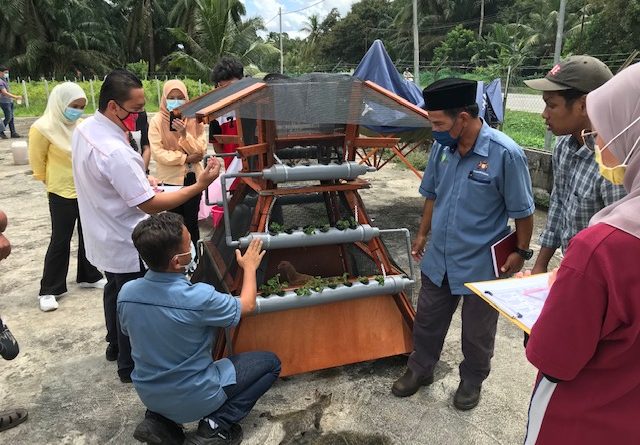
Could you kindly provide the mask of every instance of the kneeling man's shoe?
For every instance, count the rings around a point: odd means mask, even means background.
[[[169,419],[153,412],[147,411],[145,418],[136,428],[133,434],[134,439],[147,444],[160,445],[183,445],[185,437],[182,427]]]
[[[425,376],[419,375],[408,367],[406,371],[402,377],[395,381],[392,387],[392,393],[398,397],[406,397],[415,394],[421,386],[427,386],[433,383],[434,379],[433,374]]]
[[[243,439],[243,432],[241,426],[238,424],[233,424],[229,430],[224,430],[220,427],[212,428],[206,420],[201,420],[195,434],[185,440],[184,445],[237,445],[241,443]]]
[[[476,407],[479,403],[481,391],[481,385],[476,385],[464,380],[461,380],[454,397],[454,405],[456,409],[463,411],[470,410]]]

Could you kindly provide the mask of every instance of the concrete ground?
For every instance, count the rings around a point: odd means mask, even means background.
[[[60,309],[45,314],[38,309],[37,298],[44,257],[50,234],[50,224],[46,196],[42,185],[31,178],[28,166],[13,166],[9,141],[0,141],[0,206],[9,216],[7,235],[14,247],[11,256],[0,264],[0,312],[20,343],[21,353],[14,361],[0,363],[0,410],[23,406],[29,410],[29,420],[16,428],[0,433],[0,444],[133,444],[132,432],[145,411],[131,384],[119,383],[114,363],[105,361],[104,323],[101,291],[80,289],[75,285],[76,245],[74,239],[67,294],[60,299]],[[259,402],[243,424],[246,444],[448,444],[521,444],[526,423],[528,403],[536,372],[525,359],[522,343],[522,331],[500,318],[492,372],[484,386],[480,406],[469,412],[459,412],[452,407],[452,396],[459,382],[457,367],[461,357],[459,311],[454,317],[436,373],[436,383],[407,399],[396,399],[390,392],[391,383],[404,372],[406,357],[396,357],[305,374],[280,380]],[[423,202],[417,193],[418,179],[410,172],[392,165],[368,176],[374,188],[362,194],[375,224],[385,227],[409,227],[415,234]],[[539,211],[536,216],[536,239],[546,215]],[[390,250],[397,253],[400,249],[392,244]],[[18,129],[26,136],[26,128]]]

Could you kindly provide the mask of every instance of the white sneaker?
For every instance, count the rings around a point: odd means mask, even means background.
[[[45,312],[53,311],[57,309],[59,305],[54,295],[42,295],[44,296],[39,296],[39,301],[40,309]]]
[[[81,288],[90,288],[103,289],[107,283],[107,279],[103,278],[93,283],[85,282],[81,282],[77,283],[78,287]]]

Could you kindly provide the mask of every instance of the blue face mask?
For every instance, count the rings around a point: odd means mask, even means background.
[[[432,131],[432,135],[435,141],[444,147],[448,147],[454,151],[457,147],[459,141],[460,135],[455,138],[450,134],[450,130],[455,126],[456,119],[449,131]]]
[[[67,107],[63,113],[66,119],[67,119],[72,122],[74,122],[78,120],[82,115],[84,111],[83,109],[77,109],[69,107]]]
[[[185,100],[175,99],[167,99],[167,109],[170,113],[174,109],[179,107],[185,103]]]

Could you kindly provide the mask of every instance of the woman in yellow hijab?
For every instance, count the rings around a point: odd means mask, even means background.
[[[53,87],[43,115],[31,126],[29,134],[29,158],[34,178],[41,181],[45,184],[48,196],[52,227],[51,239],[46,255],[39,296],[40,309],[46,312],[58,309],[57,297],[67,292],[66,280],[69,264],[71,238],[77,221],[78,236],[77,282],[79,287],[103,288],[106,281],[101,274],[86,258],[78,208],[76,191],[72,174],[71,153],[71,137],[87,103],[86,95],[80,86],[71,82],[66,82]]]

